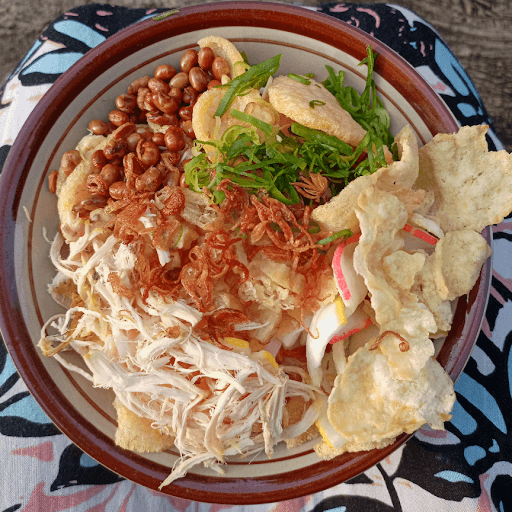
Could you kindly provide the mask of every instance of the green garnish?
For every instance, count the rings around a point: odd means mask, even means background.
[[[221,204],[226,195],[217,186],[225,179],[253,193],[263,190],[270,196],[286,204],[297,204],[303,199],[294,185],[317,173],[328,178],[331,192],[335,195],[351,181],[359,176],[371,174],[386,164],[383,145],[393,148],[393,138],[389,131],[390,119],[376,95],[376,87],[372,77],[375,60],[374,52],[368,46],[367,57],[361,62],[369,64],[365,91],[360,95],[351,87],[343,86],[344,72],[335,75],[331,67],[327,67],[330,77],[323,83],[337,99],[342,107],[350,113],[368,132],[356,148],[327,133],[294,123],[289,127],[290,135],[285,135],[279,128],[245,112],[231,108],[230,115],[243,123],[231,126],[220,137],[207,141],[195,141],[199,145],[216,153],[215,163],[210,162],[203,152],[185,164],[186,184],[193,190],[201,192],[205,189],[215,203]],[[215,115],[223,115],[229,108],[235,97],[250,93],[252,89],[263,86],[279,67],[281,54],[260,64],[250,67],[248,71],[230,82]],[[325,245],[339,238],[351,236],[350,230],[343,230],[319,241],[318,245]],[[289,77],[302,83],[310,83],[311,74],[302,76],[291,73]],[[311,108],[326,104],[318,99],[309,102]]]
[[[320,241],[316,242],[317,245],[326,245],[338,239],[343,237],[345,241],[350,237],[352,236],[352,231],[349,229],[344,229],[346,230],[342,230],[335,233],[330,236],[320,240]]]
[[[248,58],[245,51],[242,51],[241,54],[242,57],[244,62],[247,64],[249,64]]]
[[[309,73],[307,74],[303,75],[308,78],[314,78],[314,73]]]
[[[231,109],[230,114],[233,117],[242,121],[249,123],[269,136],[272,136],[273,130],[273,126],[253,116],[239,111],[235,109]]]
[[[337,76],[330,65],[326,67],[330,76],[322,83],[336,98],[340,104],[368,133],[364,140],[365,144],[363,150],[367,150],[368,156],[363,173],[368,174],[375,172],[378,168],[387,166],[383,146],[386,145],[393,153],[394,158],[397,159],[397,153],[394,138],[389,130],[390,124],[390,118],[381,101],[377,96],[376,85],[373,79],[376,55],[369,44],[367,48],[367,57],[361,61],[359,65],[368,64],[368,71],[365,89],[360,96],[353,87],[343,85],[345,73],[340,70]]]
[[[294,134],[308,142],[326,146],[326,147],[337,150],[344,155],[350,155],[354,152],[351,146],[334,136],[329,135],[324,132],[303,126],[297,123],[292,123],[290,129]]]
[[[219,163],[213,164],[208,161],[204,152],[195,157],[185,165],[185,180],[191,189],[200,192],[205,187],[211,190],[215,203],[221,203],[225,194],[216,190],[217,185],[225,178],[238,185],[255,192],[259,189],[264,189],[272,197],[286,204],[296,204],[300,202],[300,197],[292,184],[298,181],[300,172],[306,171],[307,162],[290,152],[294,145],[290,145],[288,140],[279,141],[270,125],[247,114],[234,110],[234,115],[253,126],[249,127],[236,125],[229,127],[220,139],[197,143],[213,146],[222,156]],[[260,142],[257,130],[263,128],[265,135],[265,142]]]
[[[302,144],[298,143],[292,151],[306,162],[309,172],[320,172],[332,181],[341,185],[337,190],[333,190],[333,195],[337,194],[341,188],[357,177],[363,175],[370,174],[375,171],[369,169],[369,159],[365,158],[359,161],[369,143],[371,135],[367,133],[356,149],[337,138],[319,130],[308,128],[297,123],[292,123],[290,130],[301,139]]]
[[[165,18],[175,14],[179,13],[179,10],[170,10],[172,11],[167,11],[153,17],[151,18],[155,21],[158,21]]]
[[[222,116],[227,110],[236,97],[251,89],[258,89],[263,86],[274,73],[278,70],[280,62],[281,54],[251,67],[244,73],[235,78],[228,84],[228,88],[219,104],[218,108],[214,115],[217,116]]]
[[[326,104],[325,102],[318,100],[313,100],[309,102],[309,104],[310,108],[314,109],[314,107],[318,105],[321,106]]]
[[[296,81],[306,85],[310,85],[311,83],[311,81],[304,77],[293,73],[289,73],[288,76],[290,78]]]

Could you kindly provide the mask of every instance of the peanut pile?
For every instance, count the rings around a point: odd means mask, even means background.
[[[204,47],[199,50],[189,49],[181,56],[179,70],[169,64],[158,65],[153,76],[143,76],[132,82],[125,93],[118,96],[115,101],[116,108],[108,113],[108,122],[101,119],[92,119],[87,127],[93,134],[110,138],[105,147],[94,152],[92,156],[93,172],[87,177],[87,189],[90,196],[74,205],[73,212],[86,219],[92,210],[106,206],[109,201],[130,198],[137,193],[154,192],[162,185],[186,187],[183,167],[187,160],[183,160],[183,152],[191,146],[195,136],[192,126],[193,106],[204,91],[221,85],[221,77],[229,72],[229,65],[223,57],[216,57],[210,47]],[[76,148],[63,154],[60,170],[68,177],[82,161],[81,153]],[[58,171],[52,171],[48,177],[49,190],[55,194],[57,187]]]

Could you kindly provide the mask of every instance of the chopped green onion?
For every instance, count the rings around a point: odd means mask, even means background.
[[[292,133],[308,141],[328,146],[337,150],[344,155],[351,155],[353,152],[353,148],[348,144],[347,144],[336,137],[329,135],[324,132],[303,126],[297,123],[292,123],[291,128]]]
[[[351,181],[359,176],[370,174],[385,165],[385,146],[395,151],[389,131],[389,117],[376,93],[376,87],[372,77],[375,56],[368,46],[366,59],[361,62],[369,64],[365,91],[360,96],[354,88],[343,85],[344,74],[341,70],[336,76],[332,68],[328,67],[329,77],[323,84],[337,99],[340,104],[368,132],[356,148],[329,134],[292,122],[289,135],[285,135],[275,126],[247,113],[231,108],[231,116],[241,122],[228,128],[223,135],[201,144],[212,146],[220,154],[217,163],[209,162],[204,154],[193,159],[185,165],[186,182],[192,190],[200,192],[206,187],[210,192],[215,203],[220,204],[225,198],[225,194],[217,189],[218,184],[225,179],[252,192],[262,188],[270,196],[286,204],[296,204],[302,201],[293,184],[310,173],[320,173],[329,179],[329,186],[334,196]],[[264,85],[279,67],[281,54],[253,67],[224,86],[226,90],[215,115],[219,116],[228,111],[234,99]],[[317,242],[319,246],[326,245],[339,238],[351,236],[347,229]],[[309,85],[314,74],[300,75],[290,73],[288,77],[301,83]],[[309,224],[308,230],[311,234],[320,232],[320,227]],[[310,100],[310,108],[326,104],[319,100]]]
[[[309,104],[310,108],[314,109],[314,107],[318,105],[321,106],[325,105],[326,103],[322,101],[317,100],[313,100],[309,102]]]
[[[208,186],[211,180],[206,156],[203,152],[193,158],[185,164],[184,168],[186,184],[193,190],[198,192],[202,191],[203,187]]]
[[[308,232],[311,234],[315,234],[320,232],[320,227],[316,221],[312,220],[310,220],[310,223],[308,227]]]
[[[248,123],[252,125],[258,129],[264,132],[266,135],[271,136],[273,132],[273,129],[271,125],[249,114],[241,112],[235,109],[231,109],[230,113],[232,117],[237,119]]]
[[[183,225],[179,226],[181,227],[180,233],[176,241],[172,246],[172,248],[175,248],[179,243],[183,236],[184,232],[184,230]]]
[[[352,236],[352,232],[350,229],[346,229],[337,232],[328,237],[324,238],[317,242],[317,245],[326,245],[338,239],[343,237],[345,240],[351,236]]]
[[[229,82],[227,90],[220,102],[217,110],[214,115],[217,116],[222,116],[227,110],[236,97],[251,89],[258,89],[263,86],[274,73],[278,70],[280,62],[281,54],[251,67],[244,73],[238,76]]]
[[[311,81],[307,79],[302,76],[293,73],[289,73],[288,76],[290,78],[296,81],[306,85],[310,85],[311,83]]]
[[[314,73],[309,73],[307,74],[303,75],[308,78],[314,78]]]

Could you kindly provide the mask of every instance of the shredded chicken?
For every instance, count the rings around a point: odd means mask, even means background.
[[[94,386],[113,390],[118,401],[135,414],[151,420],[153,428],[174,438],[181,457],[164,486],[181,477],[195,464],[202,463],[219,471],[226,456],[264,451],[271,457],[276,443],[302,435],[318,417],[317,397],[324,392],[311,384],[300,368],[292,371],[293,377],[264,350],[254,350],[225,343],[231,337],[247,343],[274,329],[247,297],[245,283],[258,287],[258,278],[250,276],[250,259],[244,248],[245,241],[234,233],[233,210],[266,224],[266,243],[252,246],[251,256],[271,254],[271,247],[294,254],[293,265],[297,270],[311,266],[300,258],[306,252],[317,259],[314,240],[288,208],[269,199],[260,201],[229,190],[227,205],[222,212],[224,227],[206,231],[180,217],[163,213],[169,191],[160,192],[158,197],[143,195],[114,203],[115,217],[109,228],[97,229],[87,222],[83,236],[69,243],[68,255],[62,256],[64,241],[59,233],[52,243],[51,258],[59,273],[55,283],[66,282],[74,291],[71,307],[64,313],[53,317],[43,326],[39,345],[45,355],[55,357],[64,365],[91,380]],[[286,402],[294,397],[301,397],[308,406],[299,421],[284,429],[283,418]],[[302,307],[302,300],[289,282],[284,288],[268,278],[265,282],[268,289],[285,289],[289,308]],[[73,349],[83,355],[88,372],[67,362],[61,351]],[[186,199],[182,211],[200,208]],[[274,220],[283,232],[272,232],[268,224]],[[193,231],[194,235],[184,244],[182,235]],[[298,216],[305,219],[310,213],[304,208]],[[260,339],[259,344],[264,347],[268,339]],[[173,244],[163,242],[170,236]]]

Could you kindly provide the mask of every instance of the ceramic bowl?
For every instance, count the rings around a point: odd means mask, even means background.
[[[378,90],[391,116],[394,134],[406,123],[411,125],[420,143],[427,143],[436,133],[457,131],[457,123],[441,99],[405,61],[390,49],[358,29],[319,13],[299,7],[257,2],[230,2],[191,7],[160,20],[148,19],[116,34],[89,52],[61,77],[40,101],[16,140],[1,179],[0,232],[0,279],[1,329],[17,369],[36,399],[55,424],[80,448],[109,469],[148,488],[156,489],[170,472],[177,455],[175,450],[157,454],[136,454],[115,446],[116,416],[110,391],[93,388],[85,379],[64,369],[54,360],[43,357],[36,346],[44,320],[61,310],[47,294],[47,286],[54,274],[44,233],[51,239],[57,230],[56,199],[48,190],[47,177],[59,164],[63,152],[75,147],[92,118],[106,118],[117,95],[124,93],[134,78],[153,73],[158,64],[171,63],[177,67],[181,54],[204,36],[214,34],[230,39],[254,63],[282,53],[280,74],[313,72],[320,79],[326,76],[325,64],[346,72],[346,82],[362,91],[365,81],[364,70],[357,66],[370,43],[379,55],[375,72]],[[222,478],[199,466],[194,467],[187,476],[164,488],[163,493],[198,501],[238,504],[273,502],[310,494],[347,480],[375,464],[398,448],[408,438],[404,434],[386,449],[344,455],[330,461],[322,461],[315,455],[312,441],[292,450],[279,446],[272,461],[263,456],[253,460],[233,459],[225,467],[226,473]],[[437,357],[454,380],[461,373],[481,325],[490,283],[491,262],[486,261],[479,281],[471,293],[459,300],[454,326]],[[491,241],[488,228],[484,234]]]

